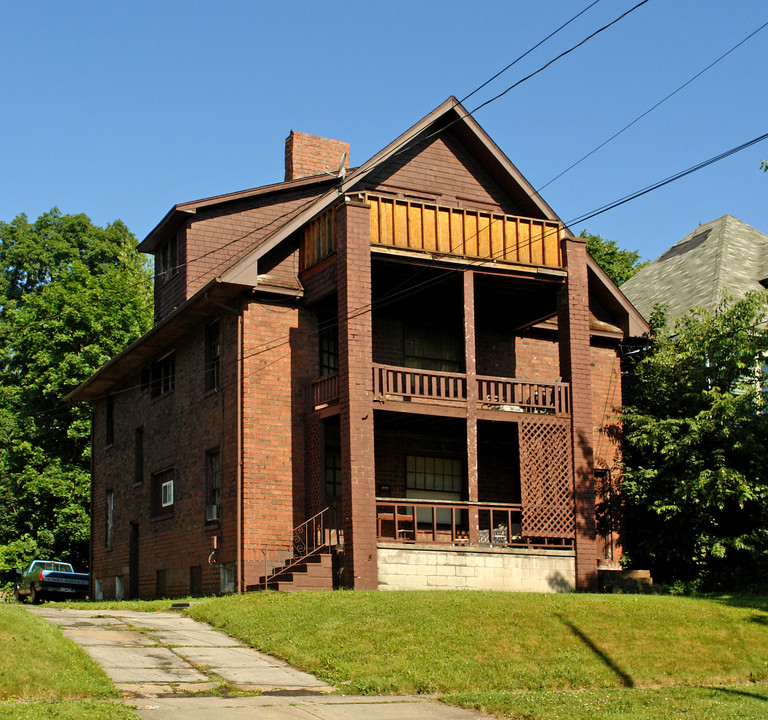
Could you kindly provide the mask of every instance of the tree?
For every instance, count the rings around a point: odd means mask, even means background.
[[[768,161],[763,160],[761,163],[761,166],[764,172],[768,172]]]
[[[587,249],[590,254],[616,285],[620,285],[634,275],[643,267],[649,263],[641,262],[639,251],[633,251],[620,249],[615,241],[606,239],[599,235],[588,234],[586,230],[582,230],[580,237],[587,239]]]
[[[32,223],[22,213],[10,223],[0,222],[0,514],[0,572],[10,570],[37,555],[87,564],[89,533],[89,501],[90,417],[85,407],[68,407],[62,399],[117,352],[151,326],[152,313],[151,271],[136,251],[136,239],[120,220],[100,228],[85,215],[63,215],[55,208]]]
[[[627,559],[636,567],[650,567],[657,581],[689,583],[703,589],[747,587],[768,567],[768,457],[764,451],[768,428],[762,365],[768,345],[764,322],[768,305],[764,291],[735,302],[725,299],[714,313],[694,309],[669,328],[662,311],[652,317],[652,345],[635,367],[634,386],[614,433],[621,437],[624,465],[621,494],[623,508],[622,541]]]

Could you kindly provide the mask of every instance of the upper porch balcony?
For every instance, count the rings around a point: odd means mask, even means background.
[[[437,405],[457,407],[464,407],[468,401],[467,374],[404,368],[374,363],[372,369],[372,385],[374,400],[393,410],[398,410],[397,404],[409,403],[411,407],[401,406],[405,410],[416,410],[415,405]],[[474,397],[478,410],[504,411],[522,413],[543,413],[564,417],[570,415],[570,389],[568,383],[534,381],[511,378],[475,376],[477,393]],[[337,402],[339,394],[339,382],[338,373],[310,382],[309,393],[311,409],[319,409]]]
[[[425,255],[447,261],[470,262],[475,265],[500,264],[545,268],[561,271],[565,268],[561,245],[561,224],[556,221],[507,215],[488,211],[446,206],[367,193],[363,196],[370,207],[370,242],[374,251],[416,255]],[[336,252],[337,244],[335,208],[331,208],[307,224],[300,248],[300,271],[308,269]]]

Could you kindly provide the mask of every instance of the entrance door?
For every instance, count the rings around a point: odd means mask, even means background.
[[[128,594],[130,599],[137,599],[139,596],[139,527],[137,522],[130,522],[129,549],[129,579]]]

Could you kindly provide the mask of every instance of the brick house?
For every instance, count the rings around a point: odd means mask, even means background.
[[[92,571],[95,595],[124,597],[241,591],[272,580],[282,586],[375,588],[458,587],[555,591],[593,588],[606,540],[596,535],[594,466],[610,467],[616,451],[600,431],[608,413],[621,402],[620,345],[646,332],[647,325],[508,159],[452,97],[360,167],[348,169],[349,145],[294,132],[286,139],[286,177],[281,183],[175,206],[137,248],[156,257],[155,326],[69,396],[93,404],[92,503]]]

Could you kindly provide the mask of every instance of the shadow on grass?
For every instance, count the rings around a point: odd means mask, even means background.
[[[620,667],[606,652],[601,649],[582,631],[574,624],[558,614],[557,617],[578,639],[582,641],[599,660],[614,673],[625,688],[633,688],[635,684],[633,678]]]
[[[758,700],[765,702],[768,702],[768,697],[763,695],[743,690],[739,690],[732,687],[713,687],[712,690],[723,693],[741,696]]]

